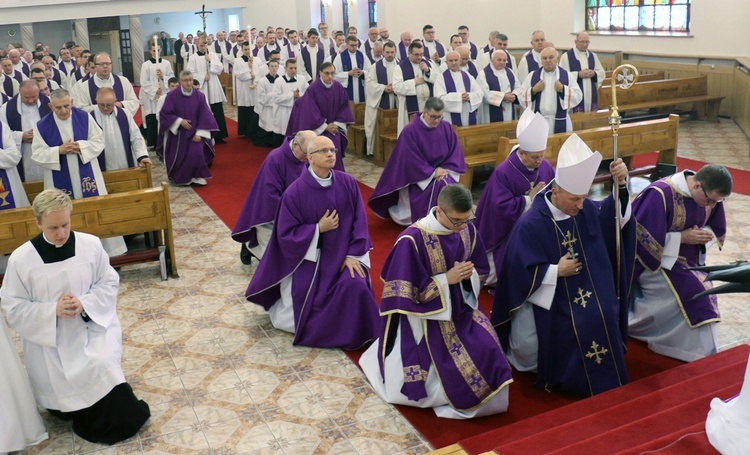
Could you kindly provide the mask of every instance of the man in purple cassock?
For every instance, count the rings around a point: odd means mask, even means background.
[[[371,209],[382,218],[391,217],[396,223],[407,226],[428,214],[429,209],[435,205],[441,189],[447,185],[457,182],[461,173],[465,173],[466,167],[462,149],[455,132],[449,123],[442,120],[444,105],[440,99],[434,97],[427,100],[424,112],[403,129],[390,156],[379,181],[368,202]]]
[[[311,140],[307,150],[309,166],[284,192],[274,223],[273,231],[265,253],[246,291],[246,300],[260,305],[268,311],[272,324],[278,329],[294,333],[294,344],[324,348],[333,347],[356,349],[377,337],[379,319],[368,271],[371,245],[364,206],[356,181],[348,174],[333,169],[337,158],[335,144],[326,136],[319,136]]]
[[[731,174],[722,166],[709,164],[700,169],[697,173],[687,170],[652,183],[634,200],[633,213],[637,222],[637,260],[634,275],[635,282],[630,311],[629,332],[633,337],[647,342],[650,349],[660,354],[686,361],[693,361],[718,352],[718,343],[715,326],[720,319],[716,294],[693,298],[697,294],[713,286],[706,279],[706,273],[688,268],[704,265],[706,250],[716,242],[720,249],[724,243],[726,232],[724,198],[731,194],[733,184]]]
[[[253,256],[261,260],[273,230],[273,222],[283,193],[300,175],[305,168],[307,160],[307,147],[310,140],[317,136],[312,131],[304,130],[297,133],[293,138],[289,138],[280,146],[269,153],[261,166],[253,183],[232,234],[234,240],[242,243],[240,256],[243,263],[249,266]]]
[[[626,183],[627,169],[620,158],[610,165],[610,171],[618,183],[618,198],[622,209],[619,228],[615,220],[615,200],[611,195],[599,205],[586,198],[601,159],[599,152],[593,154],[579,137],[574,133],[562,147],[552,189],[535,198],[530,209],[518,220],[511,233],[498,279],[491,319],[505,348],[509,363],[520,371],[537,371],[536,387],[544,390],[590,396],[618,387],[628,382],[624,359],[627,330],[627,300],[634,259],[635,223],[629,222],[631,213]],[[616,228],[621,230],[621,266],[617,267],[615,240]]]
[[[205,96],[198,90],[194,89],[192,72],[185,70],[180,73],[180,88],[169,92],[166,97],[162,108],[159,114],[159,134],[164,137],[164,162],[170,179],[177,185],[187,185],[191,184],[206,185],[206,178],[210,178],[211,174],[208,168],[214,157],[214,148],[211,137],[211,131],[218,131],[218,126],[214,117],[206,102]]]
[[[348,143],[347,132],[347,125],[354,123],[354,116],[350,105],[347,91],[339,82],[334,80],[335,69],[332,63],[326,62],[321,65],[319,72],[320,77],[309,86],[304,95],[297,99],[294,103],[285,135],[290,136],[301,130],[312,130],[317,134],[327,137],[334,143],[334,147],[339,150],[339,155],[336,160],[336,170],[345,171],[343,160]]]
[[[508,405],[508,385],[512,382],[511,370],[495,332],[488,319],[478,308],[478,295],[489,267],[482,243],[475,227],[471,224],[473,203],[470,191],[461,185],[453,184],[441,189],[436,207],[426,216],[404,230],[397,240],[383,267],[384,288],[380,310],[382,320],[381,337],[361,357],[360,364],[377,394],[387,402],[425,408],[431,407],[440,418],[466,419],[504,412]]]
[[[516,132],[519,144],[510,153],[507,159],[494,170],[487,183],[477,206],[475,224],[486,249],[491,270],[485,284],[491,286],[497,282],[497,275],[500,268],[510,233],[517,220],[530,208],[535,196],[554,178],[554,167],[544,158],[547,142],[547,134],[548,126],[545,118],[541,114],[526,110],[519,121]]]

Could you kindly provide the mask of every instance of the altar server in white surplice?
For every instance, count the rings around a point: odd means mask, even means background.
[[[309,85],[305,79],[297,76],[297,59],[291,58],[286,60],[285,69],[285,75],[278,78],[273,85],[273,89],[270,97],[273,105],[275,105],[274,122],[276,133],[282,135],[286,134],[288,124],[294,102],[305,93]]]
[[[171,62],[164,59],[160,58],[161,50],[152,41],[149,49],[151,54],[152,58],[144,62],[142,66],[140,78],[141,88],[139,94],[142,107],[142,116],[145,120],[147,135],[147,147],[155,147],[158,133],[158,121],[156,113],[156,107],[159,97],[167,92],[166,88],[168,79],[175,76],[173,71]]]
[[[434,92],[435,96],[443,101],[445,108],[443,112],[443,119],[457,126],[477,125],[477,109],[481,106],[484,94],[474,78],[467,72],[460,70],[460,56],[458,52],[450,51],[445,58],[448,68],[436,79]]]
[[[15,250],[10,257],[0,294],[1,306],[10,326],[22,337],[25,364],[37,402],[56,417],[72,421],[72,428],[76,435],[91,442],[113,444],[134,436],[150,416],[149,405],[136,398],[131,387],[126,381],[121,365],[122,351],[122,329],[116,312],[119,279],[97,237],[71,230],[72,201],[62,190],[48,189],[38,195],[32,205],[35,219],[41,233]]]
[[[383,59],[378,61],[371,66],[366,78],[366,107],[364,123],[367,140],[367,155],[373,155],[374,151],[374,138],[377,115],[378,108],[389,109],[393,109],[397,108],[397,101],[393,87],[393,79],[395,68],[398,66],[396,60],[396,47],[394,43],[390,42],[386,42],[383,46]]]

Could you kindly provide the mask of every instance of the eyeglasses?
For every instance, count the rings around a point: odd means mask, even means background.
[[[441,208],[441,210],[447,219],[451,222],[454,227],[459,227],[467,224],[474,220],[475,220],[475,215],[473,210],[471,211],[471,215],[468,219],[464,220],[455,220],[449,216],[445,210]]]
[[[102,62],[98,63],[95,63],[96,66],[111,66],[112,64],[112,62]]]
[[[701,188],[707,201],[708,205],[715,204],[720,202],[724,202],[726,198],[722,198],[717,200],[711,199],[708,195],[705,189],[701,183]]]
[[[411,53],[409,54],[415,57],[422,58],[423,58],[424,54],[423,52],[419,53],[415,52]]]
[[[442,113],[438,114],[429,114],[425,113],[423,114],[427,120],[431,120],[434,121],[440,119],[442,119],[443,116]]]
[[[323,148],[310,152],[306,154],[311,155],[319,153],[329,153],[338,154],[339,150],[335,148]]]

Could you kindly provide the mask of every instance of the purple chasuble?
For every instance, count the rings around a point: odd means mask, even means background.
[[[299,98],[294,102],[287,129],[286,136],[292,136],[302,130],[317,130],[321,125],[336,122],[347,124],[354,123],[354,116],[350,105],[347,91],[338,81],[334,80],[330,88],[326,87],[320,79],[311,83],[304,95]],[[338,133],[334,135],[325,130],[322,134],[333,141],[334,145],[341,153],[336,159],[336,170],[344,171],[343,159],[349,142],[345,132],[339,128]]]
[[[562,101],[565,95],[565,90],[561,93],[557,93],[556,106],[557,104],[554,125],[554,133],[562,133],[567,131],[567,110],[562,107]],[[558,66],[558,79],[566,88],[569,84],[568,72],[562,68]],[[532,73],[531,86],[532,87],[541,80],[542,76],[543,68],[539,68]],[[540,112],[541,92],[538,92],[535,96],[533,103],[534,112]]]
[[[359,95],[360,102],[364,102],[365,96],[364,77],[355,78],[349,75],[346,89],[348,94],[349,100],[354,100],[353,94],[354,87],[356,84]],[[340,57],[343,71],[347,72],[353,69],[350,53],[347,51],[340,53]],[[364,54],[360,51],[356,51],[356,67],[362,69],[364,66]]]
[[[112,75],[113,81],[112,87],[115,93],[117,101],[122,102],[124,101],[124,92],[123,85],[119,77],[115,75]],[[96,104],[96,96],[98,92],[99,88],[95,83],[93,78],[89,73],[88,84],[88,89],[90,97],[92,104]]]
[[[591,111],[595,111],[598,110],[598,103],[597,76],[596,74],[591,78],[586,79],[582,78],[577,78],[578,85],[584,94],[584,83],[591,84]],[[581,62],[576,58],[575,48],[572,48],[567,52],[570,71],[575,72],[581,71]],[[593,52],[588,52],[588,68],[592,70],[595,68],[595,61]],[[581,112],[585,111],[585,98],[578,105],[572,108],[572,112]]]
[[[367,218],[357,182],[345,172],[332,171],[333,184],[323,188],[305,168],[299,178],[290,185],[282,196],[269,244],[246,291],[246,299],[268,310],[281,298],[280,282],[292,275],[291,294],[293,302],[295,329],[294,345],[320,347],[341,347],[347,349],[357,349],[367,342],[376,338],[380,322],[368,272],[364,278],[356,274],[354,279],[347,268],[340,270],[347,256],[358,257],[366,254],[372,247],[367,227]],[[312,241],[319,222],[327,210],[336,210],[339,216],[338,228],[319,235],[317,261],[304,260],[305,255]]]
[[[530,209],[522,215],[512,230],[498,278],[491,320],[505,348],[509,348],[511,313],[523,304],[530,305],[534,316],[539,344],[538,369],[535,387],[545,390],[590,396],[624,385],[628,380],[624,359],[624,349],[627,338],[627,322],[628,292],[624,291],[619,302],[615,286],[613,263],[616,251],[613,247],[615,232],[614,200],[611,196],[598,204],[586,198],[582,209],[576,216],[555,222],[545,199],[552,193],[548,192],[535,198]],[[565,278],[558,278],[551,307],[547,310],[526,301],[537,290],[550,265],[559,263],[561,257],[572,251],[583,266],[581,273]],[[622,276],[631,273],[635,238],[635,223],[629,222],[622,230]],[[622,290],[630,289],[630,274],[621,283]]]
[[[6,170],[0,168],[0,184],[3,188],[0,188],[0,210],[4,210],[16,208],[16,206],[11,184]],[[4,126],[0,121],[0,150],[4,149],[5,145],[2,140],[3,132],[3,128],[8,128],[8,126]]]
[[[384,285],[380,313],[384,320],[379,344],[381,375],[403,374],[404,382],[401,392],[414,402],[428,396],[425,385],[430,366],[434,365],[450,406],[458,410],[470,410],[486,402],[511,382],[511,370],[495,332],[486,315],[464,303],[463,288],[470,281],[449,285],[450,304],[434,277],[447,272],[456,261],[472,261],[479,275],[486,275],[489,269],[482,242],[472,225],[458,233],[435,232],[424,228],[417,222],[403,231],[386,260],[382,274]],[[423,323],[425,334],[420,343],[415,342],[407,316],[426,315],[446,310],[451,305],[451,320],[443,321],[426,319]],[[394,349],[401,349],[403,371],[383,372],[385,357]],[[399,330],[401,331],[401,346],[393,345]]]
[[[115,111],[110,115],[116,115],[116,118],[120,131],[128,165],[131,169],[135,165],[132,153],[131,140],[128,118],[122,108],[115,106]],[[106,165],[106,160],[105,155],[107,152],[106,147],[97,158],[100,166],[100,170],[105,171],[107,170]],[[95,111],[91,111],[90,113],[92,117],[96,121]]]
[[[99,195],[93,168],[91,163],[82,163],[80,155],[76,155],[79,172],[81,189],[83,198],[97,196]],[[44,117],[37,123],[37,127],[46,144],[51,147],[61,146],[63,142],[58,128],[54,119],[54,114],[50,113]],[[73,190],[67,155],[61,154],[59,158],[60,171],[52,171],[53,184],[55,188],[65,191],[72,198]],[[71,117],[74,141],[84,141],[88,140],[89,115],[86,111],[73,107],[71,113]]]
[[[297,160],[291,148],[292,138],[288,138],[282,145],[269,153],[262,164],[248,194],[238,220],[232,232],[232,238],[239,242],[249,242],[251,247],[257,247],[256,226],[267,223],[273,222],[283,193],[300,175],[305,168],[305,162]]]
[[[499,78],[495,74],[491,64],[484,68],[485,79],[491,91],[496,91],[503,92]],[[490,122],[496,122],[505,121],[503,110],[502,101],[500,106],[489,105],[489,110]],[[510,84],[511,90],[515,83],[515,77],[512,71],[506,70],[506,75]],[[511,114],[507,120],[515,120],[516,114],[516,110],[511,108]]]
[[[461,174],[467,171],[462,149],[454,129],[447,121],[441,121],[436,128],[429,128],[422,120],[421,115],[417,115],[412,122],[405,126],[397,140],[394,149],[368,202],[369,207],[381,218],[390,218],[389,208],[398,203],[400,188],[408,187],[409,191],[412,222],[426,216],[430,208],[436,205],[437,197],[441,189],[448,184],[456,182],[449,176],[440,181],[433,179],[424,191],[415,183],[425,180],[432,175],[438,167]]]
[[[9,125],[12,131],[23,132],[22,120],[18,103],[20,94],[8,99],[8,105],[6,109],[6,117]],[[40,120],[52,111],[49,106],[50,100],[46,95],[40,93],[39,96],[38,107]],[[22,182],[25,182],[25,174],[22,159],[17,166],[19,176]]]
[[[533,186],[540,182],[548,183],[554,179],[555,170],[546,158],[536,170],[530,170],[520,161],[517,146],[510,154],[508,158],[495,169],[489,179],[477,206],[475,224],[488,253],[492,252],[496,272],[498,276],[510,233],[516,222],[524,212],[526,207],[526,201],[525,197]]]
[[[678,259],[670,271],[660,267],[667,233],[677,233],[695,226],[699,228],[709,226],[722,246],[726,235],[726,220],[723,202],[716,204],[714,208],[700,206],[688,195],[679,190],[669,179],[661,179],[647,187],[633,202],[633,215],[637,222],[637,259],[635,270],[636,279],[646,270],[663,272],[690,327],[695,327],[705,323],[719,321],[720,317],[717,296],[709,295],[694,299],[695,295],[713,286],[710,281],[704,281],[707,274],[703,272],[688,270],[689,267],[700,266],[700,253],[704,245],[680,244]]]
[[[415,79],[414,69],[410,60],[407,58],[402,60],[399,64],[401,68],[404,81]],[[410,115],[413,113],[419,112],[419,106],[416,94],[411,96],[405,96],[406,100],[407,114]],[[433,84],[426,81],[429,91],[429,96],[433,97]],[[429,62],[423,59],[424,62],[429,66]]]
[[[159,133],[167,139],[164,148],[164,162],[170,179],[177,184],[189,184],[193,178],[210,178],[211,174],[207,165],[212,162],[214,157],[214,149],[211,138],[202,138],[197,142],[193,142],[193,138],[197,130],[219,131],[216,120],[206,102],[205,95],[198,90],[193,89],[190,95],[184,95],[180,86],[167,94],[159,119]],[[180,126],[176,134],[172,134],[170,129],[179,118],[190,120],[192,129],[187,130]]]
[[[304,66],[306,71],[311,77],[313,82],[319,78],[318,73],[324,61],[325,57],[325,52],[321,46],[317,46],[316,63],[316,69],[315,74],[312,74],[312,68],[311,57],[310,52],[308,47],[301,48],[301,53]]]
[[[450,70],[443,71],[443,77],[447,92],[450,93],[455,93],[457,90]],[[467,93],[471,93],[471,82],[468,74],[464,71],[460,71],[463,80],[464,88]],[[458,126],[462,126],[461,113],[450,113],[451,117],[451,124]],[[476,125],[476,111],[469,112],[469,125]]]
[[[375,63],[376,70],[376,76],[378,84],[385,85],[389,84],[387,73],[387,69],[384,64],[384,58]],[[383,92],[379,105],[380,108],[385,109],[395,109],[395,95]]]

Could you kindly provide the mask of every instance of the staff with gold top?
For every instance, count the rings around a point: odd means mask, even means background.
[[[635,66],[628,64],[624,64],[617,67],[612,73],[611,95],[612,99],[611,113],[609,119],[609,123],[612,129],[613,143],[613,160],[617,162],[618,156],[618,143],[619,127],[621,123],[617,102],[617,92],[618,82],[622,81],[619,87],[626,90],[632,87],[636,82],[638,78],[638,71]],[[620,275],[621,267],[621,234],[620,230],[621,222],[621,210],[619,197],[615,197],[616,231],[615,238],[617,257],[617,273],[616,277],[617,293],[619,298],[621,294],[621,279]],[[619,191],[617,179],[613,179],[613,195],[617,195]]]

